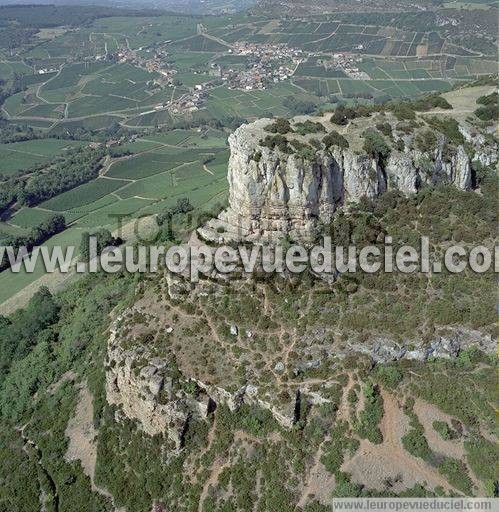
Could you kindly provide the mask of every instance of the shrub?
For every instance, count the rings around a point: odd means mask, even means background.
[[[401,121],[402,122],[397,123],[396,127],[396,130],[408,135],[412,133],[414,129],[414,123]]]
[[[413,407],[414,403],[413,399],[409,399],[404,406],[405,413],[409,416],[410,422],[411,430],[402,437],[402,443],[404,448],[412,455],[427,461],[432,457],[433,453],[429,446],[425,436],[424,435],[424,429],[413,411]]]
[[[427,120],[428,124],[440,132],[451,142],[458,144],[463,144],[465,140],[463,136],[459,130],[459,123],[455,119],[449,118],[438,118],[434,116]]]
[[[467,496],[472,496],[473,492],[473,484],[469,476],[465,465],[461,462],[452,458],[446,457],[439,466],[439,472],[446,476],[451,485],[461,491]]]
[[[488,121],[497,120],[499,117],[499,107],[496,103],[492,105],[488,105],[480,107],[475,111],[475,115],[482,121]]]
[[[444,421],[434,421],[432,424],[433,429],[445,440],[450,440],[455,438],[456,436],[456,432]]]
[[[340,105],[336,109],[333,114],[330,120],[332,124],[343,125],[347,125],[349,121],[357,117],[357,113],[353,108],[345,107]]]
[[[308,120],[302,123],[297,123],[295,126],[295,131],[301,135],[305,135],[313,133],[325,132],[325,127],[319,122],[315,122]]]
[[[497,105],[499,97],[498,93],[496,92],[486,96],[482,96],[478,98],[476,102],[481,105]]]
[[[447,100],[441,96],[437,94],[431,94],[420,99],[416,101],[412,102],[412,107],[417,111],[427,111],[436,108],[444,109],[449,110],[453,108],[451,104]]]
[[[287,119],[283,118],[277,118],[274,123],[269,125],[265,127],[265,131],[272,133],[277,133],[283,135],[293,131],[291,127],[290,123]]]
[[[332,497],[339,497],[337,498],[346,497],[350,498],[353,497],[359,497],[363,495],[363,487],[350,481],[350,479],[348,475],[342,472],[339,476],[337,484],[332,493]]]
[[[307,144],[300,142],[301,141],[291,140],[290,143],[296,151],[299,156],[305,159],[309,160],[313,160],[316,154],[314,148]]]
[[[380,160],[385,160],[389,156],[390,152],[390,148],[384,138],[380,133],[375,131],[370,130],[363,133],[364,141],[363,148],[365,152],[373,158]]]
[[[321,460],[328,472],[337,476],[340,474],[340,468],[344,461],[344,454],[347,450],[352,456],[358,447],[358,441],[347,438],[348,423],[339,421],[332,429],[330,433],[330,440],[324,443],[323,457],[322,455]]]
[[[376,125],[376,129],[381,132],[384,136],[391,137],[392,135],[392,129],[391,125],[387,122],[383,122],[385,123],[377,123]]]
[[[396,366],[386,365],[378,365],[376,368],[376,376],[383,385],[390,387],[394,387],[403,380],[403,375],[400,371]]]
[[[281,152],[289,153],[290,149],[288,145],[288,141],[285,137],[281,135],[276,135],[272,136],[268,135],[264,140],[260,142],[260,145],[273,149],[278,148]]]
[[[366,105],[359,105],[356,109],[356,117],[368,117],[370,116],[372,112],[372,108]]]
[[[406,120],[415,120],[415,113],[409,104],[405,103],[397,103],[392,106],[392,111],[395,116],[399,121]]]
[[[325,144],[326,148],[330,148],[331,147],[336,146],[340,148],[345,149],[349,147],[349,144],[346,138],[344,137],[336,131],[332,130],[334,131],[331,132],[323,138],[322,142]]]
[[[176,214],[184,215],[194,210],[194,208],[187,197],[183,197],[177,199],[175,206],[165,209],[156,216],[156,221],[158,226],[162,226],[166,224],[171,224],[172,218]]]
[[[365,404],[364,410],[360,413],[358,423],[356,427],[357,434],[362,437],[367,439],[373,443],[379,444],[383,442],[383,437],[379,428],[378,425],[384,413],[383,404],[383,400],[379,392],[379,388],[371,384],[367,384],[364,390]]]
[[[403,139],[402,138],[398,138],[395,143],[395,147],[398,151],[403,152],[405,149],[405,143]]]
[[[262,153],[261,151],[257,151],[253,153],[252,158],[255,162],[260,162],[260,161],[262,157]]]
[[[320,141],[316,138],[311,138],[309,141],[309,142],[316,150],[320,150],[322,149],[322,145]]]
[[[106,248],[119,246],[123,241],[118,238],[114,238],[109,230],[105,228],[102,228],[93,233],[83,232],[81,236],[80,247],[80,256],[83,261],[88,262],[91,256],[90,251],[90,237],[94,237],[96,240],[96,252],[99,256]]]
[[[499,455],[499,449],[496,443],[493,443],[482,437],[474,434],[467,442],[463,443],[467,453],[467,460],[472,470],[478,478],[486,483],[489,488],[496,478],[496,462]]]
[[[428,460],[431,456],[432,452],[423,433],[422,429],[412,429],[406,434],[402,437],[402,443],[405,449],[412,455],[420,458],[424,460]]]
[[[414,139],[414,147],[420,151],[426,153],[426,152],[431,153],[436,149],[438,142],[437,138],[435,134],[432,130],[429,129],[422,132],[417,133]]]

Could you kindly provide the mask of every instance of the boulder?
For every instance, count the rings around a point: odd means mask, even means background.
[[[152,395],[156,396],[157,395],[158,395],[161,390],[163,386],[163,377],[160,375],[155,375],[150,379],[149,384],[149,389]]]

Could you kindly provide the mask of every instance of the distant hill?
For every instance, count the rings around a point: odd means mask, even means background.
[[[256,4],[257,0],[124,0],[122,1],[114,0],[71,0],[0,0],[0,6],[9,5],[45,5],[68,6],[93,6],[97,3],[101,6],[111,8],[116,15],[126,15],[128,14],[116,13],[116,9],[125,10],[129,9],[138,10],[150,9],[161,10],[166,10],[179,13],[200,14],[215,14],[230,13],[242,11]]]
[[[97,19],[114,16],[154,16],[158,14],[158,10],[132,9],[123,9],[110,6],[80,5],[75,4],[84,4],[84,2],[76,2],[71,0],[67,0],[63,2],[38,2],[36,6],[33,1],[27,2],[16,2],[16,5],[8,0],[0,1],[0,17],[3,25],[10,22],[25,28],[42,28],[66,25],[75,26],[80,26],[88,24]]]
[[[432,9],[452,6],[452,2],[446,2],[438,0],[358,0],[354,1],[348,0],[317,0],[313,2],[306,0],[259,0],[253,11],[259,14],[271,14],[273,15],[285,13],[292,16],[302,16],[315,15],[333,12],[392,11],[408,11]],[[460,4],[475,4],[479,7],[487,8],[487,6],[498,6],[497,0],[472,0],[468,2],[463,2]]]

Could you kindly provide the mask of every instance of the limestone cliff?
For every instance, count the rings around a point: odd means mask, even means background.
[[[291,132],[285,136],[290,145],[286,148],[278,147],[271,148],[262,143],[269,134],[266,130],[273,123],[271,119],[261,119],[250,124],[241,125],[229,138],[230,156],[228,169],[229,195],[229,208],[216,219],[200,230],[201,236],[209,240],[228,239],[242,239],[257,240],[288,235],[292,238],[306,240],[312,238],[316,227],[321,223],[328,223],[335,211],[351,203],[356,203],[363,197],[374,198],[389,190],[399,190],[405,194],[415,193],[424,184],[451,183],[462,189],[470,189],[472,181],[470,159],[462,146],[458,146],[453,152],[445,151],[445,142],[442,138],[434,151],[427,153],[408,147],[402,151],[392,147],[389,156],[383,160],[369,156],[354,139],[359,136],[344,134],[351,144],[346,148],[332,146],[328,148],[318,140],[317,134],[301,135]],[[326,131],[321,137],[334,128],[326,118],[313,118],[323,125]],[[306,146],[312,149],[306,155],[293,149],[293,145]]]
[[[245,404],[257,406],[270,412],[281,427],[290,428],[299,420],[300,403],[332,404],[333,385],[320,377],[308,379],[309,372],[333,370],[340,360],[365,356],[370,362],[385,363],[402,359],[425,361],[431,358],[455,358],[463,350],[474,346],[488,354],[494,353],[495,343],[491,336],[460,325],[433,330],[429,340],[414,332],[401,339],[378,334],[367,337],[346,336],[335,326],[311,321],[304,330],[290,328],[285,321],[273,326],[265,316],[272,308],[267,290],[261,291],[254,282],[245,289],[246,279],[225,280],[211,279],[193,285],[167,272],[157,286],[138,290],[137,301],[114,321],[109,339],[106,372],[106,394],[108,402],[116,406],[117,414],[137,421],[149,435],[166,434],[176,452],[182,448],[184,435],[191,420],[201,419],[220,404],[234,411]],[[401,135],[394,127],[389,154],[376,159],[366,154],[359,133],[342,131],[347,143],[327,146],[313,141],[325,138],[334,128],[326,118],[315,118],[320,133],[299,134],[299,129],[278,138],[279,146],[267,145],[269,118],[242,126],[229,138],[231,153],[228,171],[230,189],[229,208],[198,231],[201,236],[213,241],[244,240],[264,241],[267,236],[311,239],[320,224],[329,222],[337,211],[359,201],[362,197],[375,198],[389,190],[412,194],[425,184],[450,183],[462,189],[471,189],[472,177],[470,159],[463,146],[449,147],[442,137],[431,153],[412,146],[413,135]],[[260,315],[238,316],[237,324],[224,315],[217,317],[215,304],[224,303],[231,285],[230,302],[242,295],[265,306]],[[189,243],[196,244],[200,241],[193,236]]]
[[[135,306],[116,319],[111,325],[107,348],[106,397],[108,403],[117,407],[117,414],[138,422],[141,429],[151,436],[165,434],[170,441],[173,452],[177,452],[183,447],[183,437],[190,420],[205,418],[212,409],[221,404],[225,405],[232,411],[237,410],[243,403],[256,405],[269,411],[280,424],[286,428],[291,428],[294,422],[295,399],[285,406],[278,405],[271,399],[262,399],[256,386],[246,384],[232,391],[221,386],[205,382],[192,371],[188,374],[178,368],[164,354],[160,357],[155,356],[148,345],[136,341],[126,348],[123,342],[126,337],[126,323],[130,322],[135,310]]]
[[[260,346],[257,336],[272,337],[275,333],[251,331],[235,324],[227,325],[227,334],[213,330],[213,322],[208,316],[202,318],[196,329],[192,329],[193,318],[172,304],[190,301],[197,305],[205,297],[221,293],[224,287],[209,281],[197,284],[196,289],[184,292],[183,300],[165,301],[162,294],[151,288],[112,322],[108,339],[106,373],[106,396],[108,403],[116,406],[117,419],[125,417],[137,421],[141,429],[150,435],[164,435],[169,439],[171,454],[182,449],[185,434],[190,422],[201,420],[222,404],[234,412],[244,404],[267,410],[282,427],[291,428],[297,421],[300,401],[312,404],[331,403],[330,384],[328,377],[318,386],[317,378],[307,378],[327,367],[331,373],[341,359],[366,357],[370,362],[385,363],[405,359],[424,362],[431,358],[455,359],[464,350],[474,347],[487,354],[494,354],[496,342],[490,335],[462,327],[440,329],[429,342],[412,336],[396,341],[388,336],[377,335],[361,340],[355,337],[345,340],[335,332],[335,328],[318,323],[312,325],[303,333],[290,331],[288,344],[293,347],[293,356],[288,349],[278,350],[272,345],[260,355],[268,364],[263,365],[251,357],[241,361],[238,354],[225,350],[224,346],[244,346],[247,353],[256,353],[255,348]],[[218,367],[207,370],[205,354],[212,351]],[[245,367],[243,381],[236,369]],[[173,283],[164,283],[169,288]]]

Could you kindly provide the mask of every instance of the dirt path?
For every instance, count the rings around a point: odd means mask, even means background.
[[[207,164],[203,164],[203,170],[211,175],[215,175],[214,174],[206,165]]]
[[[414,411],[424,428],[425,436],[431,449],[439,453],[458,459],[464,458],[465,452],[462,440],[444,440],[432,427],[433,421],[443,421],[449,424],[451,423],[452,417],[442,412],[435,406],[420,399],[416,399],[414,406]]]
[[[97,433],[93,424],[93,398],[87,386],[86,385],[81,388],[79,398],[74,417],[69,420],[65,433],[69,440],[68,449],[65,456],[67,461],[80,460],[84,473],[91,479],[92,487],[95,491],[94,478],[96,459],[96,448],[94,441]]]
[[[291,343],[286,345],[283,341],[284,336],[287,332],[281,324],[278,332],[279,342],[283,349],[282,356],[281,356],[284,363],[285,367],[287,367],[289,362],[289,357],[291,353],[294,349],[298,338],[295,332]]]
[[[97,452],[95,441],[97,433],[93,423],[93,397],[85,383],[80,390],[80,394],[74,417],[68,421],[65,434],[69,441],[68,448],[64,458],[69,462],[77,460],[80,461],[84,472],[90,479],[92,491],[99,493],[109,499],[114,503],[114,497],[106,490],[96,485],[94,481]],[[126,512],[126,508],[117,508],[113,505],[115,512]]]
[[[434,468],[430,466],[420,459],[412,456],[402,447],[401,438],[408,429],[408,419],[394,396],[383,390],[382,395],[384,402],[384,415],[380,423],[380,429],[383,435],[383,443],[376,445],[366,440],[361,440],[360,447],[354,456],[343,464],[341,469],[352,474],[352,480],[356,483],[369,483],[369,488],[380,490],[385,490],[387,479],[397,480],[391,488],[395,493],[411,487],[418,483],[426,482],[429,489],[440,486],[447,491],[453,490],[444,477]]]
[[[311,468],[308,474],[306,482],[299,501],[298,500],[297,506],[302,508],[307,504],[309,495],[313,495],[321,504],[327,504],[330,500],[331,493],[335,486],[335,477],[327,471],[321,461],[324,444],[329,440],[326,437],[319,447],[314,457]]]

